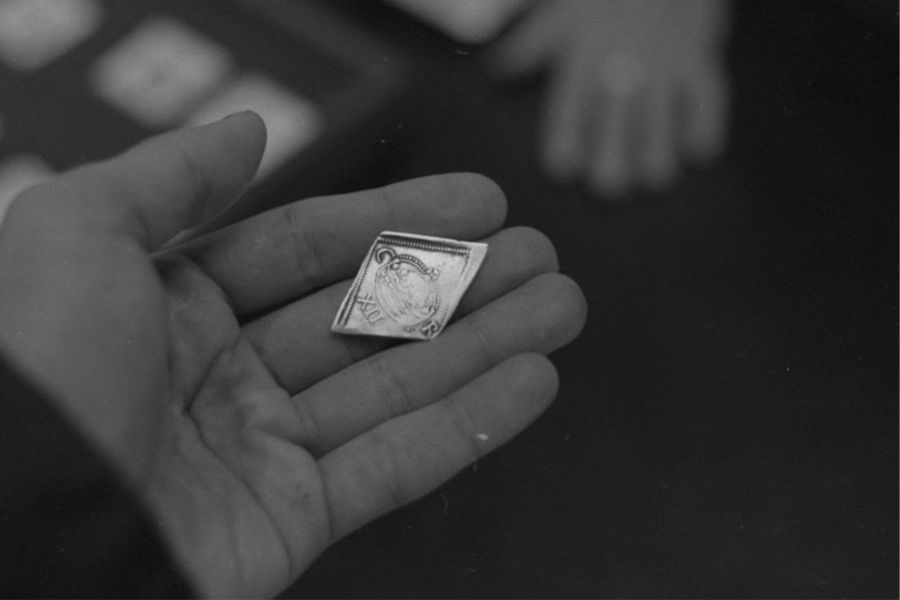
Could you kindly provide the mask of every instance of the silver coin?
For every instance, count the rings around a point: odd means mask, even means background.
[[[332,331],[348,334],[367,335],[426,340],[434,338],[444,329],[469,285],[480,268],[487,251],[487,244],[461,241],[436,237],[385,231],[378,235],[368,252],[351,287],[343,301],[332,325]]]

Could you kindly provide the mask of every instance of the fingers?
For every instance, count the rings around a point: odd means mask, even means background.
[[[604,94],[603,104],[598,116],[598,130],[594,142],[593,153],[588,164],[588,181],[593,189],[610,198],[620,198],[626,193],[632,175],[629,170],[628,149],[629,128],[632,124],[629,119],[629,105],[633,100],[632,92],[621,90],[610,90]]]
[[[358,336],[336,335],[330,331],[330,325],[351,281],[343,281],[277,310],[245,325],[244,332],[277,382],[290,393],[297,393],[324,378],[378,351],[396,343],[385,338]],[[490,247],[479,273],[464,296],[457,310],[456,318],[468,314],[540,274],[558,270],[558,264],[554,247],[543,234],[529,228],[517,228],[502,231],[484,240]]]
[[[591,79],[585,76],[585,54],[580,52],[562,62],[550,88],[547,103],[547,113],[542,120],[540,137],[541,159],[545,169],[554,177],[565,180],[571,178],[582,168],[587,151],[585,139],[585,133],[590,121],[594,100],[591,88]]]
[[[685,83],[686,127],[684,134],[684,146],[689,158],[699,162],[708,161],[722,152],[726,141],[729,101],[726,80],[717,66],[709,65],[697,69],[690,79]]]
[[[676,134],[674,128],[673,93],[663,84],[650,88],[644,98],[646,105],[643,122],[643,145],[639,159],[639,173],[641,185],[650,191],[660,191],[672,183],[677,174],[679,161]]]
[[[442,334],[430,342],[401,345],[382,352],[346,368],[296,396],[294,402],[305,428],[297,441],[315,454],[323,454],[378,424],[431,403],[451,393],[496,364],[515,354],[525,352],[549,353],[572,340],[582,328],[586,315],[586,304],[579,288],[569,278],[556,274],[543,274],[448,327]]]
[[[498,229],[506,217],[505,197],[496,184],[484,177],[472,174],[455,174],[421,178],[369,191],[303,200],[256,216],[220,231],[208,235],[176,250],[189,256],[218,283],[228,297],[237,315],[246,315],[269,309],[354,275],[363,257],[377,234],[384,229],[466,239],[479,239]]]
[[[522,430],[550,404],[557,390],[556,371],[546,358],[530,353],[507,359],[440,402],[387,422],[343,445],[321,459],[319,463],[331,512],[332,540],[337,540],[382,514],[418,498],[432,490],[466,466],[510,439]]]
[[[21,196],[10,211],[9,221],[39,229],[56,227],[83,228],[92,231],[101,230],[134,238],[151,251],[160,246],[180,231],[212,217],[243,190],[253,177],[265,145],[265,126],[257,115],[246,111],[207,126],[178,130],[152,138],[109,160],[79,168],[31,189]]]
[[[605,102],[600,110],[601,117],[591,168],[588,176],[593,188],[600,193],[612,198],[620,198],[636,186],[650,192],[659,192],[671,185],[676,178],[685,159],[708,160],[720,152],[724,145],[727,99],[722,79],[707,72],[695,75],[688,85],[687,126],[683,132],[675,128],[675,106],[677,98],[671,83],[664,81],[641,89],[628,92],[608,89]]]

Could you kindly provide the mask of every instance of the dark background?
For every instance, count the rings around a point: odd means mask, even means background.
[[[101,103],[86,87],[86,72],[97,56],[147,16],[166,11],[229,48],[244,69],[260,70],[321,104],[330,127],[326,137],[252,192],[240,210],[248,212],[313,194],[341,192],[438,172],[476,171],[494,178],[509,196],[509,225],[537,226],[555,242],[563,271],[580,283],[591,307],[586,330],[575,343],[552,356],[562,377],[558,400],[531,429],[421,501],[388,516],[332,547],[284,596],[297,597],[898,597],[898,48],[896,3],[889,1],[739,0],[727,55],[733,102],[728,153],[713,167],[690,170],[672,190],[615,203],[575,186],[559,186],[542,177],[535,158],[543,79],[503,85],[486,74],[482,48],[462,45],[374,0],[103,0],[107,19],[101,32],[36,75],[0,68],[0,107],[7,129],[0,153],[35,152],[57,169],[111,154],[152,133]]]

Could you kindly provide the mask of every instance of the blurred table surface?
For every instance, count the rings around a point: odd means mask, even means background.
[[[537,226],[556,243],[563,271],[581,283],[590,304],[590,320],[578,341],[553,356],[562,382],[556,403],[530,430],[417,503],[391,514],[332,547],[284,596],[293,597],[896,597],[898,529],[898,289],[897,20],[882,29],[834,2],[739,2],[728,58],[734,95],[729,151],[713,168],[692,170],[669,192],[613,204],[578,187],[560,187],[542,177],[534,157],[543,81],[501,86],[484,72],[481,49],[461,45],[376,2],[328,2],[345,17],[391,40],[414,64],[409,109],[385,134],[379,150],[357,167],[345,185],[375,185],[436,172],[477,171],[495,179],[509,196],[509,225]]]

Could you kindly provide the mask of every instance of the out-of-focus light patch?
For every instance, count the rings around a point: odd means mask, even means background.
[[[20,154],[11,156],[0,162],[0,226],[2,224],[6,211],[16,196],[27,188],[48,178],[53,174],[53,170],[38,156],[27,154]]]
[[[446,33],[457,40],[468,43],[483,43],[492,39],[499,31],[525,4],[525,0],[386,0]]]
[[[220,86],[231,69],[231,58],[223,47],[203,37],[177,21],[166,17],[157,17],[143,23],[127,37],[101,56],[92,68],[90,77],[93,89],[97,95],[144,125],[158,128],[172,125],[181,120],[198,103]]]
[[[210,123],[233,113],[248,109],[257,112],[267,125],[267,145],[259,168],[258,177],[265,177],[282,165],[295,154],[314,141],[323,128],[323,121],[317,106],[308,100],[260,74],[248,74],[234,82],[189,118],[189,123],[195,125]]]
[[[14,69],[28,71],[39,69],[70,50],[97,30],[102,20],[102,8],[96,0],[0,0],[0,58]]]

